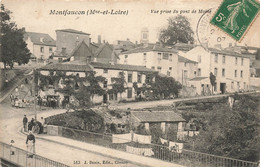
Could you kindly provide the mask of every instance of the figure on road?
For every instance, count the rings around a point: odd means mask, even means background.
[[[27,119],[26,115],[24,115],[23,122],[24,132],[27,132],[27,128],[28,118]]]
[[[32,133],[32,131],[29,131],[29,135],[27,135],[26,143],[27,147],[28,154],[28,158],[32,158],[35,153],[35,137]]]

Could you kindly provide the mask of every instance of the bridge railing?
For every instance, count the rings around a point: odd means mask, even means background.
[[[209,154],[194,151],[183,149],[180,151],[173,150],[173,149],[166,146],[152,143],[144,145],[136,142],[132,142],[125,139],[120,139],[121,141],[126,140],[125,143],[117,144],[112,142],[112,134],[104,134],[81,130],[64,127],[61,127],[62,131],[61,136],[93,144],[123,151],[127,152],[127,145],[134,149],[133,153],[140,155],[147,156],[145,152],[150,149],[153,153],[149,155],[151,158],[161,159],[160,160],[171,162],[182,165],[196,167],[258,167],[256,162],[253,162],[236,159],[220,156]]]
[[[2,159],[18,166],[29,167],[68,167],[70,167],[66,165],[49,159],[38,155],[36,154],[34,154],[32,158],[28,158],[29,152],[26,151],[21,149],[7,144],[2,142],[0,142],[0,158]]]

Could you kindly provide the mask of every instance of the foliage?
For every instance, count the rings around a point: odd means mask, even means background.
[[[159,40],[165,45],[173,45],[177,43],[178,41],[182,43],[186,43],[191,42],[189,43],[194,43],[194,39],[193,37],[194,33],[191,27],[190,23],[186,17],[181,15],[179,15],[175,17],[170,17],[168,20],[168,26],[166,29],[162,29],[160,32],[160,35]]]
[[[210,77],[210,82],[212,86],[212,94],[213,92],[213,87],[216,81],[216,76],[211,72],[210,71],[210,75],[209,79]]]
[[[46,122],[47,124],[60,126],[67,127],[75,129],[87,130],[92,131],[99,132],[103,132],[104,128],[104,122],[103,118],[91,110],[78,110],[78,111],[56,115],[46,118]]]
[[[100,83],[103,83],[105,80],[105,78],[101,76],[98,76],[96,77],[94,72],[90,72],[88,76],[87,74],[86,80],[90,83],[88,84],[90,85],[85,87],[85,93],[86,91],[90,94],[92,102],[93,102],[94,95],[98,95],[101,96],[105,94],[105,90],[100,86]],[[84,95],[85,94],[82,92],[80,91],[77,93],[81,94],[83,93],[83,97]]]
[[[215,105],[212,110],[208,110],[197,112],[193,111],[188,114],[183,114],[194,118],[197,125],[201,127],[200,134],[195,140],[195,150],[208,153],[240,159],[251,161],[258,161],[259,159],[258,155],[260,155],[260,141],[259,134],[260,128],[259,124],[260,120],[260,117],[258,112],[260,107],[257,99],[247,95],[243,95],[236,98],[239,99],[235,104],[232,109],[227,105]]]
[[[1,54],[0,61],[4,63],[4,67],[5,69],[8,64],[12,69],[13,67],[14,62],[17,62],[19,65],[28,63],[31,54],[28,48],[27,49],[27,45],[23,39],[23,36],[25,32],[25,28],[19,29],[15,23],[11,21],[11,11],[5,8],[3,4],[1,4],[1,9],[0,13],[1,21],[1,49]]]
[[[126,90],[125,85],[126,83],[124,74],[125,73],[121,72],[120,71],[119,76],[118,78],[113,78],[113,79],[112,89],[109,90],[110,93],[114,93],[115,94],[120,93],[120,96],[124,91],[125,93],[125,88]]]
[[[174,95],[178,97],[179,91],[182,87],[180,83],[176,81],[175,80],[174,78],[170,77],[162,77],[158,75],[156,75],[155,80],[156,81],[152,83],[151,88],[153,91],[154,97],[162,97],[166,98],[171,96]]]

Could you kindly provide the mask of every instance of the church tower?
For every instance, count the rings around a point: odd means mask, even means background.
[[[148,28],[144,27],[146,28],[142,28],[141,33],[141,38],[140,43],[143,44],[141,43],[145,44],[149,43],[149,32]]]

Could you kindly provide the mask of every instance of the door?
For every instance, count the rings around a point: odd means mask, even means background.
[[[104,94],[103,97],[103,103],[107,103],[107,94]]]
[[[226,90],[226,83],[220,83],[220,90],[222,94],[224,94]]]

